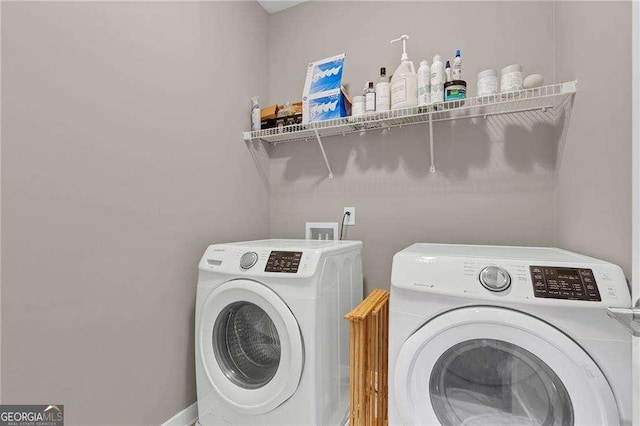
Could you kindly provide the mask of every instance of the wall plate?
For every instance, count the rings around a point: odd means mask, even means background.
[[[307,222],[306,225],[305,239],[322,240],[339,240],[339,227],[338,223],[334,222]]]
[[[345,217],[344,218],[344,225],[347,226],[352,226],[356,224],[356,214],[355,207],[344,207],[344,215],[348,212],[351,214]]]

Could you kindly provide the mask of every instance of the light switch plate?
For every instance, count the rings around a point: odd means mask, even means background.
[[[355,225],[356,223],[356,212],[355,207],[344,207],[344,210],[343,215],[348,212],[351,214],[345,217],[344,218],[344,225],[349,226]]]
[[[338,223],[332,222],[307,222],[306,225],[305,239],[322,240],[339,240]]]

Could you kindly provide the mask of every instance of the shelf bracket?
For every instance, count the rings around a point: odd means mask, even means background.
[[[430,162],[431,160],[430,168],[430,172],[433,173],[437,170],[435,168],[434,147],[433,128],[433,124],[432,115],[430,112],[429,117],[429,133],[430,155]]]
[[[328,177],[332,180],[334,176],[331,168],[324,148],[320,137],[318,131],[316,127],[314,127],[314,132],[321,151],[327,168],[329,173]]]

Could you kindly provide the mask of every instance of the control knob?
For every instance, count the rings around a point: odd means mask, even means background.
[[[511,278],[508,272],[504,269],[497,266],[487,266],[480,272],[479,279],[481,284],[487,289],[494,292],[500,292],[508,289],[511,283]]]
[[[253,252],[247,252],[242,255],[242,256],[240,260],[240,267],[244,270],[250,269],[252,267],[256,264],[258,260],[258,256],[257,253]]]

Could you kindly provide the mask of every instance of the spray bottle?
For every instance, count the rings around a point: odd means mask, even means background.
[[[259,100],[258,96],[253,96],[255,97],[251,97],[252,106],[251,111],[251,127],[252,131],[256,131],[261,129],[261,111],[259,105]]]
[[[407,35],[403,35],[399,38],[391,41],[391,43],[402,41],[403,45],[403,51],[400,64],[393,74],[391,84],[391,107],[393,110],[417,106],[418,102],[417,95],[417,76],[413,62],[409,61],[406,49],[406,41],[410,37]]]
[[[456,50],[453,67],[453,80],[462,80],[462,62],[460,50]]]

